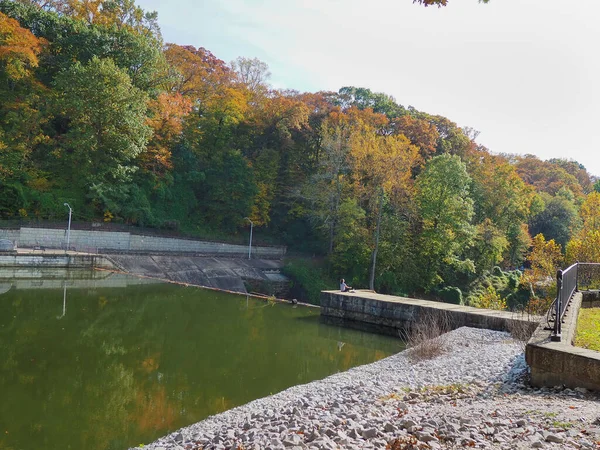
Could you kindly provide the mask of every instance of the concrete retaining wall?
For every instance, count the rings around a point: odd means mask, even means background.
[[[135,235],[125,232],[87,231],[71,229],[69,247],[74,250],[93,252],[104,251],[119,252],[164,253],[193,253],[198,254],[246,256],[248,251],[248,246],[196,240]],[[19,230],[0,230],[0,239],[8,239],[16,243],[17,247],[30,248],[40,247],[49,248],[65,248],[67,239],[66,230],[24,227]],[[262,246],[252,246],[252,255],[258,258],[282,258],[286,252],[286,248],[281,246],[266,247]]]
[[[113,269],[114,265],[104,257],[96,255],[29,255],[31,254],[17,255],[12,254],[10,255],[0,255],[0,267],[7,267],[48,268],[46,267],[65,268],[91,268],[96,267],[100,268]]]
[[[545,329],[545,322],[539,326],[528,343],[526,349],[526,360],[531,369],[531,384],[540,387],[545,386],[550,387],[563,385],[570,388],[582,387],[592,390],[600,391],[600,352],[572,346],[575,335],[578,315],[582,304],[582,293],[578,292],[574,296],[568,309],[562,327],[562,338],[560,342],[553,342],[549,339],[553,331]]]
[[[506,331],[519,327],[532,333],[538,322],[525,319],[506,312],[487,310],[444,303],[383,295],[370,292],[342,293],[338,291],[322,291],[321,296],[321,315],[332,318],[354,322],[354,325],[364,325],[364,328],[376,329],[387,334],[397,335],[411,329],[414,324],[427,320],[434,320],[446,324],[452,329],[464,326]]]

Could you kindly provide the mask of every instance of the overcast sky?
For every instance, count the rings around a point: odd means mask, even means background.
[[[600,60],[598,47],[600,43],[600,0],[492,0],[486,6],[474,0],[450,0],[446,8],[424,7],[404,0],[136,0],[144,10],[156,10],[165,41],[207,48],[227,63],[239,56],[257,57],[270,65],[272,86],[303,91],[336,90],[344,86],[365,87],[394,96],[398,103],[430,113],[443,115],[461,126],[469,126],[481,132],[478,141],[496,153],[532,153],[543,159],[558,157],[578,160],[593,174],[600,176],[600,153],[598,146],[600,131]]]

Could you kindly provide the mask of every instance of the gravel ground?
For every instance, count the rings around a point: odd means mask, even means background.
[[[522,343],[513,341],[507,334],[488,330],[461,328],[437,338],[445,349],[443,354],[432,359],[418,361],[406,351],[371,364],[362,366],[243,405],[177,431],[145,447],[152,450],[249,449],[326,449],[389,449],[394,450],[463,448],[467,447],[497,449],[534,448],[581,448],[600,449],[600,396],[581,389],[532,389],[527,386],[527,367],[524,360]]]

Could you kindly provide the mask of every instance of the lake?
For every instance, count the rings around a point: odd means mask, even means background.
[[[402,350],[405,344],[397,339],[324,324],[319,320],[319,309],[271,302],[192,287],[160,283],[101,272],[19,271],[0,278],[0,450],[38,449],[119,450],[148,443],[179,428],[244,403],[363,364],[375,361]]]

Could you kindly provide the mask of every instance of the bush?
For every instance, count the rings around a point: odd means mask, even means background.
[[[445,287],[439,291],[439,295],[444,302],[449,303],[455,304],[459,305],[463,303],[463,295],[461,290],[457,287],[447,286],[449,287]]]
[[[290,294],[294,298],[316,305],[320,305],[320,294],[322,290],[330,290],[339,288],[339,282],[328,277],[325,269],[317,262],[305,259],[295,258],[286,261],[282,272],[292,280]]]

